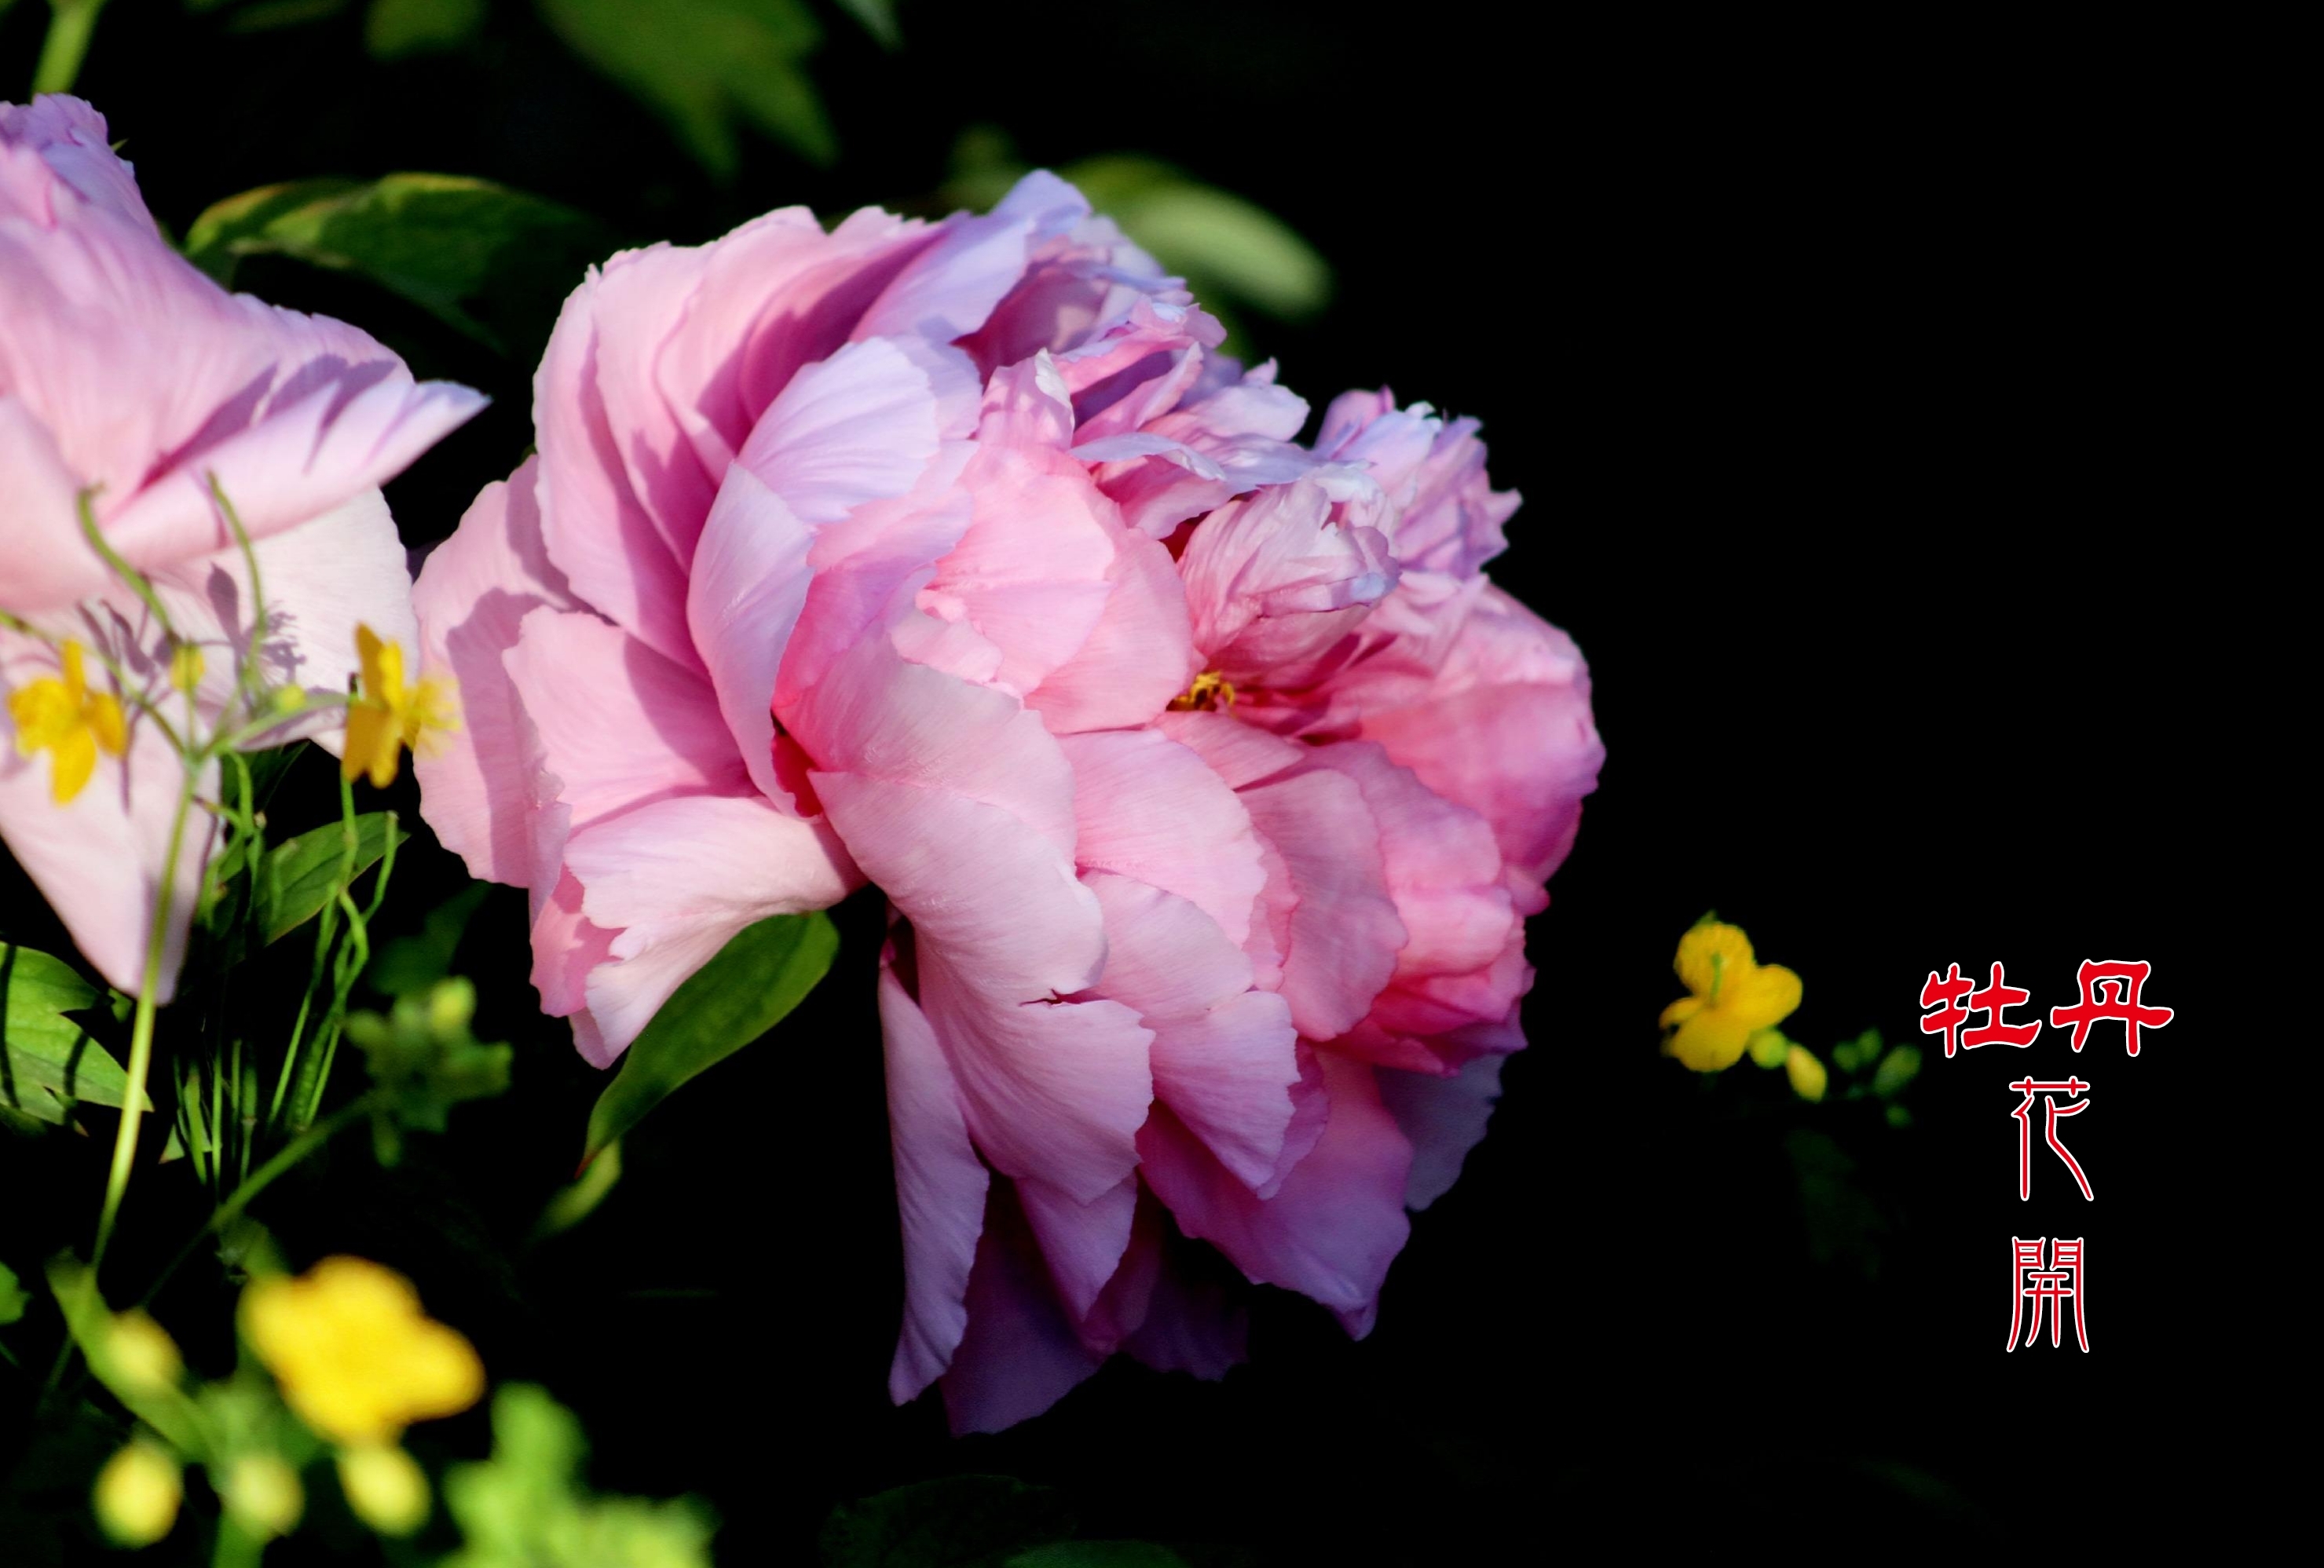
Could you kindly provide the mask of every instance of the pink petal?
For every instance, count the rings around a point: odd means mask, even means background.
[[[522,886],[530,881],[534,802],[530,767],[538,742],[503,659],[517,642],[525,616],[534,609],[576,610],[561,573],[549,563],[541,536],[537,491],[539,460],[531,457],[506,482],[486,485],[451,537],[429,553],[411,594],[421,631],[424,669],[447,673],[457,682],[463,725],[413,761],[421,789],[421,813],[447,847],[462,856],[472,876]]]
[[[610,961],[590,974],[587,1004],[609,1050],[622,1051],[674,992],[742,930],[767,917],[826,908],[849,893],[859,879],[828,825],[820,819],[804,822],[755,794],[687,794],[650,803],[577,830],[567,839],[564,861],[584,887],[584,911],[595,925],[614,931]]]
[[[1371,1067],[1326,1054],[1319,1059],[1331,1108],[1324,1132],[1272,1198],[1262,1201],[1213,1159],[1168,1110],[1159,1110],[1139,1140],[1146,1179],[1187,1235],[1213,1242],[1252,1280],[1297,1290],[1333,1310],[1361,1318],[1373,1306],[1388,1269],[1409,1233],[1404,1200],[1412,1150],[1382,1105]]]
[[[892,1147],[903,1241],[906,1299],[903,1324],[888,1384],[891,1398],[899,1405],[917,1396],[948,1367],[969,1320],[964,1298],[982,1224],[990,1177],[971,1143],[952,1073],[932,1028],[895,974],[893,948],[883,953],[879,991]]]
[[[1094,626],[1068,659],[1050,670],[1027,699],[1055,733],[1133,727],[1148,721],[1187,687],[1198,668],[1189,628],[1182,584],[1174,561],[1161,543],[1119,527],[1111,535],[1115,554],[1106,572],[1107,597]]]
[[[752,788],[707,682],[690,669],[673,665],[639,640],[588,613],[543,608],[525,615],[516,646],[504,656],[506,669],[540,738],[543,765],[556,782],[557,798],[570,808],[575,831],[608,814],[679,793],[741,793]]]
[[[146,955],[185,771],[173,747],[152,720],[132,715],[128,752],[119,759],[100,754],[92,777],[72,801],[60,806],[51,796],[51,753],[23,756],[13,741],[0,747],[0,839],[47,899],[86,958],[115,988],[134,996],[143,989]],[[164,1004],[171,998],[214,831],[214,818],[198,805],[189,810],[173,878],[156,999]],[[24,684],[58,674],[58,656],[38,640],[0,628],[0,701]],[[208,763],[196,786],[198,796],[215,801],[218,767]],[[92,661],[88,673],[93,684],[107,683]]]
[[[1042,1413],[1096,1370],[1104,1357],[1085,1346],[1055,1296],[1046,1268],[1010,1183],[994,1184],[966,1293],[968,1324],[941,1385],[953,1433],[997,1431]]]
[[[1405,1202],[1415,1211],[1425,1209],[1453,1186],[1468,1152],[1482,1141],[1491,1112],[1501,1093],[1500,1074],[1506,1057],[1486,1052],[1473,1057],[1455,1077],[1444,1077],[1388,1070],[1378,1075],[1381,1099],[1413,1147],[1414,1156]]]
[[[1138,1178],[1132,1174],[1087,1204],[1079,1203],[1045,1182],[1022,1178],[1014,1184],[1028,1225],[1038,1242],[1060,1304],[1076,1325],[1090,1314],[1119,1267],[1129,1244],[1139,1189]]]
[[[1235,794],[1195,751],[1152,730],[1118,730],[1060,738],[1074,778],[1077,865],[1085,871],[1110,871],[1178,895],[1199,908],[1238,946],[1246,940],[1265,877],[1257,835]]]

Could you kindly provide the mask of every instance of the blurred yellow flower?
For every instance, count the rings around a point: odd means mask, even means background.
[[[380,1534],[397,1537],[410,1535],[426,1521],[430,1507],[429,1483],[418,1463],[402,1448],[390,1444],[373,1444],[342,1450],[337,1461],[343,1494],[355,1515]]]
[[[1660,1026],[1672,1032],[1662,1049],[1692,1071],[1723,1071],[1741,1058],[1753,1033],[1774,1027],[1799,1006],[1803,984],[1793,971],[1780,966],[1758,966],[1748,936],[1738,927],[1708,920],[1687,931],[1679,945],[1674,968],[1692,995],[1674,1002],[1661,1014]]]
[[[235,1458],[228,1468],[220,1492],[227,1511],[246,1531],[263,1541],[289,1534],[296,1526],[303,1512],[303,1490],[296,1471],[280,1456],[271,1453],[250,1453]]]
[[[1829,1079],[1828,1070],[1820,1059],[1803,1048],[1794,1045],[1789,1048],[1784,1064],[1792,1087],[1800,1097],[1810,1102],[1820,1102],[1825,1095]]]
[[[170,1534],[182,1498],[182,1478],[178,1462],[156,1444],[135,1439],[115,1454],[98,1474],[92,1495],[95,1512],[107,1536],[121,1546],[148,1546]]]
[[[115,1378],[134,1390],[154,1390],[176,1385],[183,1371],[182,1356],[169,1334],[143,1309],[134,1308],[115,1316],[106,1336],[106,1356]]]
[[[350,1446],[392,1443],[411,1423],[466,1410],[482,1396],[486,1382],[480,1360],[464,1335],[424,1316],[415,1289],[402,1276],[363,1259],[327,1258],[303,1277],[255,1279],[244,1291],[240,1313],[244,1337],[279,1381],[289,1404],[318,1434]]]
[[[126,719],[119,701],[111,692],[90,690],[86,677],[83,649],[78,642],[66,640],[60,648],[60,677],[44,677],[20,687],[9,696],[9,711],[17,730],[17,747],[28,757],[43,749],[51,749],[51,797],[59,806],[70,802],[89,782],[99,751],[118,758],[127,747]]]
[[[384,788],[395,779],[402,747],[420,747],[433,733],[459,728],[459,720],[450,682],[428,676],[406,684],[401,646],[382,639],[366,625],[357,625],[356,640],[360,669],[359,692],[349,704],[342,772],[349,782],[367,774],[374,787]]]

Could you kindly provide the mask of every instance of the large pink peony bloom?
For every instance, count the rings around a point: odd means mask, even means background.
[[[535,386],[539,455],[484,496],[423,570],[416,595],[426,647],[467,694],[465,742],[420,766],[429,819],[476,873],[531,889],[537,986],[593,1062],[612,1062],[678,985],[746,923],[877,884],[893,910],[879,987],[908,1297],[890,1389],[900,1402],[941,1379],[955,1427],[989,1430],[1040,1411],[1116,1351],[1213,1376],[1240,1357],[1241,1279],[1298,1289],[1364,1333],[1414,1207],[1445,1190],[1482,1130],[1528,982],[1521,924],[1567,848],[1601,756],[1573,646],[1480,576],[1516,499],[1489,490],[1473,426],[1363,394],[1336,403],[1314,449],[1296,445],[1306,405],[1216,353],[1219,327],[1065,185],[1035,174],[989,215],[927,225],[865,210],[826,234],[804,210],[774,213],[710,245],[618,256],[570,298]]]
[[[417,649],[403,553],[378,486],[482,405],[479,395],[449,384],[416,384],[397,357],[355,328],[228,294],[175,254],[144,207],[130,168],[111,151],[103,119],[79,99],[45,96],[29,107],[0,104],[0,611],[25,631],[0,623],[0,713],[16,714],[16,732],[0,753],[0,836],[48,897],[92,964],[124,992],[139,990],[184,769],[148,705],[182,722],[186,701],[166,685],[170,651],[151,610],[120,581],[83,534],[82,497],[113,551],[148,579],[177,633],[203,652],[207,674],[191,700],[200,728],[213,728],[235,690],[237,651],[247,646],[254,612],[246,564],[212,488],[226,496],[253,540],[269,612],[262,674],[267,684],[343,694],[355,665],[357,621]],[[83,784],[38,753],[23,717],[83,686],[121,718]],[[173,880],[160,999],[172,987],[209,840],[209,816],[195,810]],[[331,745],[327,712],[267,734],[266,745],[310,731]],[[215,762],[196,780],[198,794],[215,800]]]

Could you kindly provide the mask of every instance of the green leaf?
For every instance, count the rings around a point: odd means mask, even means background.
[[[120,1107],[128,1090],[127,1076],[120,1065],[69,1014],[100,1005],[99,992],[68,965],[50,954],[0,942],[0,1107],[36,1121],[61,1125],[74,1102]]]
[[[485,16],[485,0],[373,0],[365,18],[365,46],[374,59],[386,61],[424,52],[456,49],[470,41],[480,30]]]
[[[20,1321],[31,1299],[23,1290],[17,1277],[5,1263],[0,1263],[0,1327]]]
[[[261,860],[254,897],[254,920],[263,943],[271,944],[318,914],[338,888],[346,854],[343,823],[330,823],[300,835],[267,851]],[[399,847],[410,839],[390,812],[364,813],[355,819],[356,843],[350,883],[383,857],[391,832]]]
[[[737,933],[711,962],[680,986],[625,1053],[617,1077],[598,1099],[589,1119],[584,1162],[626,1132],[668,1095],[718,1061],[756,1040],[785,1017],[826,974],[837,949],[837,932],[825,914],[772,916]]]
[[[1007,1568],[1186,1568],[1186,1560],[1178,1554],[1156,1543],[1124,1540],[1106,1541],[1072,1541],[1054,1543],[1007,1558]]]
[[[894,0],[838,0],[839,6],[850,14],[884,48],[892,49],[899,47],[901,38],[895,14]]]
[[[320,179],[261,188],[216,203],[197,219],[185,243],[189,260],[229,286],[237,262],[244,256],[275,254],[363,277],[400,295],[484,344],[529,362],[546,340],[560,304],[587,264],[603,259],[613,248],[611,234],[595,219],[568,207],[480,179],[439,174],[405,173],[367,182]]]
[[[1884,1101],[1893,1099],[1917,1076],[1922,1065],[1922,1052],[1912,1045],[1899,1045],[1890,1050],[1881,1060],[1872,1080],[1873,1093]]]
[[[659,113],[699,161],[721,180],[732,177],[739,164],[736,122],[748,122],[817,166],[836,157],[836,142],[803,61],[821,42],[821,29],[801,0],[692,0],[678,5],[664,0],[537,0],[544,19],[571,49]]]
[[[825,1522],[819,1541],[823,1568],[998,1568],[1033,1550],[1060,1542],[1072,1534],[1074,1522],[1061,1492],[1004,1476],[964,1475],[936,1479],[895,1489],[835,1508]]]
[[[1184,275],[1198,298],[1217,294],[1283,319],[1302,320],[1321,309],[1330,299],[1332,271],[1320,254],[1292,229],[1255,204],[1197,180],[1165,162],[1143,157],[1118,155],[1084,160],[1060,171],[1087,195],[1095,209],[1114,218],[1126,234],[1173,272]]]
[[[475,914],[490,890],[488,884],[475,883],[429,912],[418,934],[398,938],[376,950],[364,974],[368,984],[385,995],[401,996],[422,991],[450,976],[455,956]]]

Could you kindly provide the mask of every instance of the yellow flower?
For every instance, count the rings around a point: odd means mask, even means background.
[[[93,1500],[96,1514],[107,1536],[122,1546],[142,1547],[161,1540],[171,1529],[182,1499],[182,1480],[178,1461],[154,1444],[141,1439],[131,1442],[106,1463],[95,1483]]]
[[[1811,1102],[1820,1102],[1824,1096],[1828,1085],[1828,1071],[1820,1059],[1803,1048],[1794,1045],[1789,1048],[1784,1065],[1792,1086],[1799,1097]]]
[[[82,647],[69,639],[61,647],[62,678],[46,677],[31,683],[11,694],[9,704],[20,753],[29,757],[42,749],[52,749],[51,793],[55,803],[67,804],[78,795],[92,776],[98,750],[117,757],[125,753],[127,739],[125,717],[120,702],[111,692],[89,691],[85,675]]]
[[[272,1453],[252,1453],[238,1457],[230,1463],[220,1492],[227,1511],[245,1530],[263,1540],[287,1535],[295,1527],[304,1510],[303,1489],[296,1471],[281,1458]]]
[[[170,1334],[143,1309],[134,1308],[114,1316],[106,1340],[106,1352],[114,1378],[134,1391],[154,1391],[176,1386],[183,1372],[183,1359]]]
[[[402,1448],[391,1444],[373,1444],[342,1450],[337,1461],[343,1494],[356,1516],[383,1536],[407,1536],[426,1521],[430,1507],[429,1483],[418,1464]]]
[[[1802,982],[1788,967],[1757,965],[1748,936],[1738,927],[1706,920],[1686,932],[1679,945],[1674,968],[1692,995],[1673,1003],[1661,1015],[1661,1027],[1673,1031],[1662,1049],[1692,1070],[1722,1071],[1740,1059],[1753,1032],[1777,1025],[1801,1004]]]
[[[452,683],[428,676],[406,685],[401,648],[398,644],[383,641],[366,625],[358,625],[355,637],[360,665],[359,695],[349,703],[342,772],[350,782],[367,774],[374,786],[383,788],[394,780],[401,749],[407,746],[419,749],[435,733],[460,727]]]
[[[475,1403],[484,1389],[484,1374],[475,1350],[458,1332],[426,1317],[411,1284],[399,1274],[364,1260],[335,1256],[300,1278],[272,1277],[254,1281],[244,1294],[241,1314],[244,1336],[279,1380],[287,1401],[310,1427],[334,1441],[354,1446],[392,1443],[411,1422],[454,1414]]]

